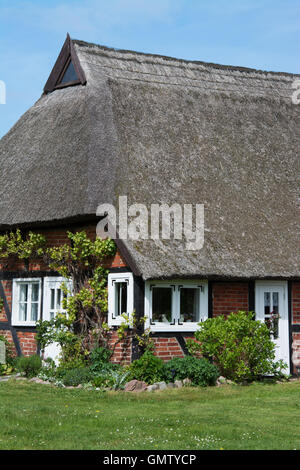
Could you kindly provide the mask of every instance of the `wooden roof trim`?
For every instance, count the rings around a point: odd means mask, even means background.
[[[68,33],[67,37],[58,57],[44,88],[44,93],[49,93],[53,91],[57,88],[61,88],[77,84],[86,85],[86,77],[79,60],[72,41]],[[66,67],[66,64],[72,61],[74,67],[79,81],[74,81],[69,83],[63,84],[59,84],[58,82],[62,75],[62,74]]]

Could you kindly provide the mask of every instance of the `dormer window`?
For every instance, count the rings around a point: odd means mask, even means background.
[[[71,86],[78,85],[86,85],[86,79],[84,71],[82,68],[73,43],[69,35],[68,34],[65,42],[57,60],[55,64],[44,88],[44,93],[50,93],[58,89]]]
[[[77,75],[75,68],[71,59],[72,58],[69,58],[58,80],[58,82],[55,88],[60,88],[66,86],[74,85],[80,83],[80,81]]]

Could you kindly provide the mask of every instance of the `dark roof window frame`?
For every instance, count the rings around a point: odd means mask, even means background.
[[[46,84],[44,88],[44,93],[50,93],[57,89],[73,86],[86,84],[86,79],[85,74],[82,68],[72,41],[68,33],[65,43],[63,46],[56,62],[51,72]],[[68,68],[71,62],[78,79],[62,83],[62,81]]]

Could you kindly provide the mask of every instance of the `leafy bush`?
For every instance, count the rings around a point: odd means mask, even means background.
[[[66,386],[79,386],[77,385],[88,383],[92,381],[93,377],[91,371],[87,368],[78,368],[76,369],[71,369],[66,372],[62,379],[63,384]]]
[[[219,369],[223,376],[236,382],[251,381],[258,379],[265,375],[282,375],[281,370],[286,366],[282,361],[274,362],[275,354],[275,347],[267,327],[264,323],[254,320],[252,312],[239,311],[238,313],[231,313],[228,317],[220,316],[207,320],[200,324],[200,329],[194,334],[199,343],[189,340],[188,345],[190,353],[199,353],[212,359]]]
[[[172,359],[165,364],[165,372],[167,380],[172,382],[175,380],[182,380],[188,378],[191,380],[193,385],[206,386],[215,385],[216,381],[220,374],[216,366],[215,366],[205,359],[204,358],[198,359],[192,356],[186,356],[182,358],[178,357]]]
[[[112,355],[112,351],[103,347],[100,347],[93,349],[90,355],[90,360],[91,364],[90,366],[90,370],[94,372],[97,372],[105,370],[110,369],[112,364],[109,361]]]
[[[40,356],[38,355],[34,355],[27,357],[23,356],[19,357],[16,362],[16,367],[19,372],[24,373],[27,378],[31,378],[37,376],[40,371],[42,367],[42,360]]]
[[[129,367],[129,374],[128,381],[134,379],[146,382],[148,384],[152,384],[159,381],[164,380],[165,373],[165,369],[164,362],[159,358],[155,356],[151,351],[147,351],[138,359],[132,362]]]

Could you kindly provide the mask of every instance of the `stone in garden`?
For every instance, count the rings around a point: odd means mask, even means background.
[[[186,386],[192,385],[190,384],[192,383],[191,379],[187,378],[186,377],[183,381],[183,385]]]
[[[226,384],[226,380],[225,377],[221,376],[220,376],[217,381],[218,383],[222,384]]]
[[[156,384],[152,384],[154,385],[150,385],[147,387],[147,391],[152,392],[150,391],[154,391],[158,389],[158,385]]]
[[[177,379],[174,383],[175,387],[178,388],[182,388],[183,386],[183,385],[182,381],[178,380]]]
[[[159,382],[158,384],[159,390],[165,390],[167,387],[166,383],[164,382]]]
[[[233,385],[234,383],[234,382],[228,379],[226,381],[227,384]]]
[[[167,388],[175,388],[175,384],[173,383],[168,383],[167,386]]]
[[[148,386],[147,385],[145,382],[136,380],[131,380],[130,382],[126,383],[125,388],[124,390],[127,392],[141,392],[147,389]]]

